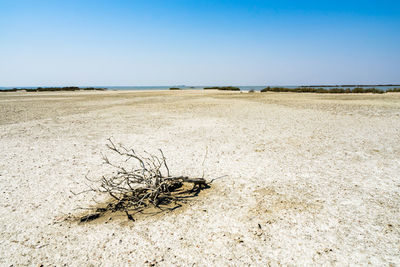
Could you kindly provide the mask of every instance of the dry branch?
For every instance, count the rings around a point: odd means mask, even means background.
[[[149,207],[155,207],[162,210],[169,207],[171,203],[180,206],[179,202],[185,201],[185,197],[175,192],[182,187],[185,183],[194,185],[189,191],[197,194],[200,190],[210,187],[204,178],[193,178],[185,176],[171,176],[170,172],[166,159],[162,150],[159,150],[160,155],[153,155],[145,152],[146,156],[140,155],[133,149],[128,149],[122,145],[116,145],[109,137],[107,148],[123,158],[125,163],[129,162],[132,165],[130,169],[112,162],[107,156],[103,155],[104,162],[115,170],[113,174],[109,176],[102,176],[97,187],[91,186],[87,191],[109,195],[114,201],[110,202],[105,208],[97,208],[94,213],[82,217],[80,221],[89,221],[97,218],[103,213],[109,211],[113,212],[117,211],[121,211],[125,213],[129,219],[133,220],[132,214],[140,212]],[[93,182],[93,181],[87,178],[88,181]]]

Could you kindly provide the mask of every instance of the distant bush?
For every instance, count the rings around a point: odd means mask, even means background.
[[[3,90],[0,90],[0,92],[14,92],[18,91],[35,92],[42,92],[65,91],[69,91],[88,90],[95,90],[104,91],[108,89],[104,88],[99,88],[89,87],[85,88],[73,87],[39,87],[35,89],[29,89],[19,88],[21,89],[16,88]]]
[[[83,88],[83,90],[93,90],[104,91],[107,89],[105,88],[100,88],[86,87],[88,88]]]
[[[353,89],[352,92],[353,93],[363,93],[364,91],[364,89],[360,87],[357,87]]]
[[[400,92],[400,88],[394,88],[393,89],[389,89],[385,92]]]
[[[219,90],[232,91],[240,91],[240,88],[236,87],[228,86],[224,86],[226,87],[207,87],[203,88],[206,90],[213,89]]]
[[[248,93],[254,93],[256,91],[252,89],[248,91],[250,92]]]
[[[19,89],[14,88],[12,89],[6,89],[0,90],[0,92],[15,92]]]
[[[323,88],[307,87],[289,88],[283,87],[267,87],[263,89],[262,88],[261,92],[288,92],[309,93],[334,93],[338,94],[349,93],[367,93],[382,94],[386,92],[384,91],[379,89],[373,88],[366,88],[366,89],[359,87],[357,87],[352,90],[349,88],[346,89],[342,88],[335,88],[327,89]]]
[[[176,87],[173,87],[169,88],[169,90],[181,90],[181,88]]]
[[[267,91],[276,92],[288,92],[292,89],[281,87],[267,87],[263,89],[262,88],[261,92],[269,92]]]

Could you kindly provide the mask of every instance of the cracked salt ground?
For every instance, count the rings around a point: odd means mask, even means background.
[[[264,265],[271,264],[294,265],[400,265],[400,116],[400,94],[375,95],[261,94],[242,94],[233,92],[197,91],[161,92],[87,92],[27,94],[5,93],[0,96],[0,189],[0,265],[10,266],[55,265],[161,265]],[[106,166],[100,164],[102,151],[108,136],[140,151],[162,148],[168,159],[170,169],[181,175],[200,178],[203,171],[202,162],[206,146],[209,150],[204,166],[205,177],[228,176],[215,182],[215,186],[179,212],[144,218],[128,224],[116,219],[107,223],[81,225],[65,222],[59,223],[58,218],[77,212],[76,208],[92,204],[91,198],[83,195],[74,196],[70,192],[84,190],[84,180],[88,170],[96,178],[107,172]]]

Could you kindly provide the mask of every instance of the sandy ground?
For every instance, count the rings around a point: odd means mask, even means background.
[[[400,266],[400,94],[370,95],[320,95],[316,94],[215,92],[192,91],[172,92],[152,92],[1,93],[0,101],[0,265],[113,266],[151,264],[165,266],[209,265],[213,266],[230,265],[369,265]],[[208,180],[226,174],[183,209],[157,216],[148,216],[127,224],[123,217],[104,223],[79,224],[61,220],[66,216],[80,213],[79,207],[86,207],[93,203],[90,195],[73,195],[70,191],[86,190],[84,177],[87,172],[96,177],[108,171],[101,163],[101,152],[106,152],[105,144],[108,137],[139,150],[155,151],[159,148],[163,149],[173,173],[177,175],[201,176],[203,169]],[[202,162],[207,146],[208,154],[203,167]]]

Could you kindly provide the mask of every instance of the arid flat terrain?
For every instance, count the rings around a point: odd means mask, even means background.
[[[109,91],[105,92],[0,93],[0,266],[15,266],[85,266],[157,265],[164,266],[279,265],[400,265],[400,94],[393,93],[380,95],[364,94],[335,95],[280,93],[250,93],[205,91],[154,91],[150,92]],[[163,150],[173,174],[208,178],[224,177],[213,182],[211,188],[203,191],[183,208],[153,216],[142,216],[133,222],[122,216],[110,220],[81,224],[66,219],[80,214],[84,208],[94,204],[93,194],[73,194],[87,189],[86,174],[95,179],[110,171],[102,162],[102,153],[108,153],[104,144],[110,138],[138,151],[156,152],[159,147]]]

